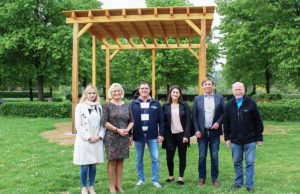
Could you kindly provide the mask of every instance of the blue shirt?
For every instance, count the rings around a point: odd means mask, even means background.
[[[235,97],[236,104],[237,102],[238,110],[240,108],[243,102],[243,97],[239,98],[241,99],[236,99]]]

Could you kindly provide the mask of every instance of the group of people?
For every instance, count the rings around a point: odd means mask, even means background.
[[[204,94],[195,97],[191,115],[190,109],[187,102],[183,101],[181,88],[176,85],[170,88],[167,100],[161,108],[160,102],[150,97],[150,85],[146,82],[141,82],[139,86],[139,97],[128,104],[122,101],[124,91],[121,85],[117,83],[111,85],[108,92],[109,101],[102,108],[97,90],[94,86],[90,85],[86,88],[75,111],[75,126],[77,133],[74,148],[74,164],[81,165],[80,174],[82,194],[95,194],[94,183],[96,172],[96,163],[104,163],[104,149],[108,160],[107,167],[107,173],[110,184],[109,189],[111,193],[124,192],[121,184],[124,159],[129,158],[129,146],[134,145],[136,160],[136,167],[138,180],[135,186],[145,185],[144,165],[143,160],[146,143],[150,153],[152,172],[152,182],[155,187],[162,187],[159,181],[159,143],[163,143],[161,148],[166,149],[166,157],[169,176],[166,180],[167,184],[174,181],[174,156],[177,148],[179,159],[179,173],[177,184],[184,185],[183,179],[186,166],[186,155],[187,149],[190,145],[190,136],[196,135],[199,148],[199,159],[198,166],[199,176],[198,187],[204,186],[206,179],[206,159],[208,147],[210,151],[211,163],[211,177],[213,186],[220,187],[218,179],[219,171],[218,153],[220,142],[220,137],[223,133],[222,126],[224,124],[224,137],[226,144],[232,151],[232,155],[236,177],[232,190],[243,187],[243,157],[245,153],[246,173],[246,185],[248,192],[254,192],[253,184],[256,141],[261,147],[263,138],[262,139],[263,126],[259,111],[255,102],[245,95],[245,89],[243,84],[239,82],[234,83],[232,89],[234,97],[225,104],[222,96],[214,93],[214,81],[210,78],[205,78],[202,82]],[[89,187],[87,187],[87,176],[89,176]]]

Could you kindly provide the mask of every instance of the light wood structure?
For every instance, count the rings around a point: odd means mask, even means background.
[[[101,48],[106,50],[106,97],[110,83],[110,61],[120,50],[129,49],[152,49],[152,96],[155,97],[155,49],[188,49],[199,61],[199,94],[203,93],[201,85],[201,80],[206,77],[206,38],[210,33],[212,23],[214,16],[215,6],[207,6],[205,7],[175,7],[153,8],[131,9],[92,10],[62,11],[67,16],[66,21],[67,24],[73,24],[73,50],[72,73],[72,106],[73,134],[75,130],[74,123],[74,114],[76,105],[78,102],[78,62],[79,40],[82,35],[87,32],[92,35],[92,84],[96,86],[96,38],[102,43]],[[200,43],[192,43],[191,37],[201,37]],[[183,44],[179,42],[181,37],[188,38],[188,44]],[[167,38],[176,38],[176,44],[170,44]],[[158,43],[157,39],[162,39],[164,43]],[[193,50],[199,48],[199,54]],[[110,50],[115,50],[111,55]],[[148,38],[152,41],[147,40],[144,38]]]

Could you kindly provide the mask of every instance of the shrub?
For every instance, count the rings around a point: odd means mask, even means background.
[[[299,121],[300,119],[300,100],[279,100],[281,101],[276,101],[268,103],[257,103],[263,120],[276,121]]]
[[[66,118],[71,117],[72,113],[72,104],[69,102],[63,102],[65,103],[57,102],[21,102],[17,103],[11,102],[7,102],[9,103],[5,103],[1,104],[0,109],[0,114],[3,115],[17,116],[24,117],[29,117],[33,118],[38,117],[45,117],[62,118]]]
[[[265,94],[257,94],[250,96],[254,99],[259,99],[274,100],[280,100],[282,99],[282,95],[280,94],[271,94],[267,93]]]
[[[0,98],[30,98],[30,94],[29,91],[1,91],[0,94]],[[49,98],[50,96],[50,92],[44,92],[44,98]],[[57,97],[61,95],[60,94],[59,92],[53,92],[53,97]],[[38,97],[38,92],[34,91],[33,93],[33,97],[36,98]]]
[[[285,94],[284,96],[283,94],[283,99],[300,99],[300,95],[298,94]]]

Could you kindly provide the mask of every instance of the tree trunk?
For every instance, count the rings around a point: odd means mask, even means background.
[[[87,79],[85,78],[84,78],[82,87],[83,86],[85,89],[87,86]]]
[[[53,90],[51,86],[50,89],[50,93],[49,98],[52,98],[53,94]]]
[[[167,86],[167,96],[169,93],[170,85],[168,83]]]
[[[256,94],[256,84],[253,84],[253,88],[251,94],[249,95],[253,95]]]
[[[33,89],[32,84],[32,80],[30,80],[29,83],[29,87],[30,97],[30,101],[33,101],[33,91],[32,87]]]
[[[266,86],[266,92],[269,93],[270,93],[270,85],[271,73],[269,69],[269,62],[267,62],[265,66],[265,72]]]
[[[38,83],[38,101],[44,101],[44,96],[43,85],[44,79],[42,75],[40,75],[37,77]]]

